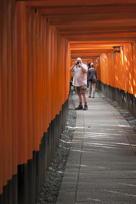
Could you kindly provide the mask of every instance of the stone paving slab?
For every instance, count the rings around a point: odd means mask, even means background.
[[[135,152],[136,142],[136,134],[130,125],[118,111],[118,110],[106,101],[101,95],[97,94],[95,99],[88,99],[89,110],[85,111],[81,110],[77,111],[77,117],[75,130],[71,148],[68,159],[63,180],[59,194],[57,204],[93,204],[97,203],[108,204],[136,204],[136,156]],[[77,96],[73,95],[76,105],[78,105]],[[131,141],[131,144],[128,142]]]

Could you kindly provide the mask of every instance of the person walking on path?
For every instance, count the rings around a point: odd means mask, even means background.
[[[71,69],[71,70],[73,74],[73,84],[75,88],[77,94],[79,98],[79,103],[78,107],[74,108],[77,110],[86,110],[88,109],[86,96],[87,86],[87,69],[88,71],[87,65],[83,63],[81,58],[78,57],[75,62]],[[83,105],[84,102],[84,107]]]
[[[92,98],[90,97],[94,98],[95,96],[96,87],[97,79],[97,73],[95,68],[94,67],[94,63],[89,63],[88,66],[88,72],[87,79],[89,87],[89,98]]]

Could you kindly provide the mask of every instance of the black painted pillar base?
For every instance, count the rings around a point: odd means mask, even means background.
[[[28,164],[19,165],[17,175],[13,176],[12,180],[8,182],[8,184],[4,187],[4,191],[2,195],[0,195],[0,204],[35,204],[37,203],[37,199],[43,183],[45,179],[46,171],[55,153],[57,145],[58,145],[61,134],[65,127],[66,120],[67,116],[68,106],[68,100],[63,106],[61,111],[50,124],[50,125],[47,132],[43,134],[43,138],[42,136],[40,147],[40,151],[38,152],[33,152],[33,158],[26,163]]]
[[[106,96],[118,102],[120,106],[127,109],[136,117],[136,97],[135,97],[131,94],[128,93],[123,90],[118,89],[104,84],[100,82],[98,82],[98,89],[100,89],[103,93]]]
[[[12,180],[10,180],[6,186],[5,185],[3,189],[3,193],[4,194],[0,195],[0,204],[18,204],[17,193],[17,176],[13,176]]]

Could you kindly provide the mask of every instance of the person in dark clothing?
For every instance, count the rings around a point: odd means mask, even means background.
[[[92,98],[90,97],[94,98],[95,96],[96,87],[97,79],[97,72],[95,68],[94,67],[94,63],[89,63],[88,66],[88,74],[87,78],[89,89],[89,98]]]

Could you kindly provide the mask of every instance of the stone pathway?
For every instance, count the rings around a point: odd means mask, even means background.
[[[97,94],[95,99],[88,99],[89,110],[85,111],[81,110],[77,111],[77,117],[73,140],[65,171],[57,202],[57,204],[95,204],[99,203],[106,204],[136,204],[136,150],[136,133],[125,118],[120,113],[117,109],[105,100],[102,96]],[[76,105],[78,105],[77,98],[74,94],[73,97]]]

